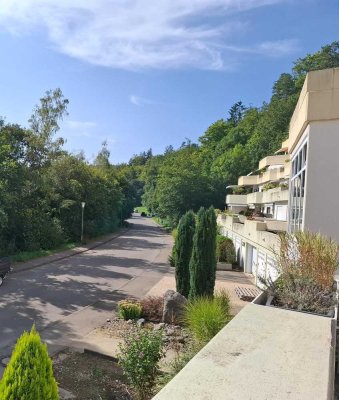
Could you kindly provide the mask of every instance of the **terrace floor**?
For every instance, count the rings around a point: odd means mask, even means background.
[[[217,276],[215,290],[222,289],[222,288],[228,291],[230,297],[231,303],[231,310],[233,315],[235,315],[243,308],[249,303],[239,299],[235,292],[235,288],[238,287],[255,288],[253,275],[246,274],[242,272],[232,271],[217,271]],[[155,296],[159,296],[164,294],[168,290],[175,290],[175,284],[174,269],[172,274],[164,277],[155,285],[150,289],[147,295]]]

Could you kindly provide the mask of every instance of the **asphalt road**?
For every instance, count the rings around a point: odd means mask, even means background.
[[[24,330],[29,330],[34,322],[40,332],[45,332],[56,341],[70,337],[95,328],[98,323],[110,312],[118,300],[131,295],[141,297],[170,270],[167,261],[172,244],[172,238],[158,227],[151,219],[135,216],[130,220],[131,228],[127,232],[110,242],[93,250],[80,254],[30,270],[10,275],[0,289],[0,355],[5,354],[4,349],[9,348]]]

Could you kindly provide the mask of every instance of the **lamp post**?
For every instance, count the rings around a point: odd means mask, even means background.
[[[84,216],[85,202],[81,202],[82,211],[82,215],[81,230],[81,243],[83,242],[83,238],[84,222]]]

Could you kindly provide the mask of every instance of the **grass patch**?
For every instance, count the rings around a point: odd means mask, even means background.
[[[34,259],[48,256],[58,252],[72,249],[76,247],[78,245],[75,243],[68,243],[56,249],[45,250],[27,251],[26,251],[15,254],[10,256],[10,260],[13,262],[25,262]]]
[[[140,213],[145,212],[143,213],[148,214],[148,209],[146,207],[142,206],[137,206],[139,207],[135,207],[134,210],[135,212]]]

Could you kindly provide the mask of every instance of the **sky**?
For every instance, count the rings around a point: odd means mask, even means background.
[[[93,160],[103,141],[107,141],[113,163],[127,162],[132,156],[150,148],[155,154],[163,152],[167,145],[180,146],[186,137],[195,142],[212,123],[221,118],[227,118],[228,109],[240,99],[245,105],[259,106],[270,98],[273,83],[282,72],[290,72],[294,61],[339,38],[339,0],[58,0],[0,0],[0,115],[5,117],[7,122],[16,123],[26,126],[32,110],[46,90],[60,87],[65,97],[69,99],[68,115],[61,124],[59,135],[67,140],[65,147],[72,152],[84,151],[89,161]]]

